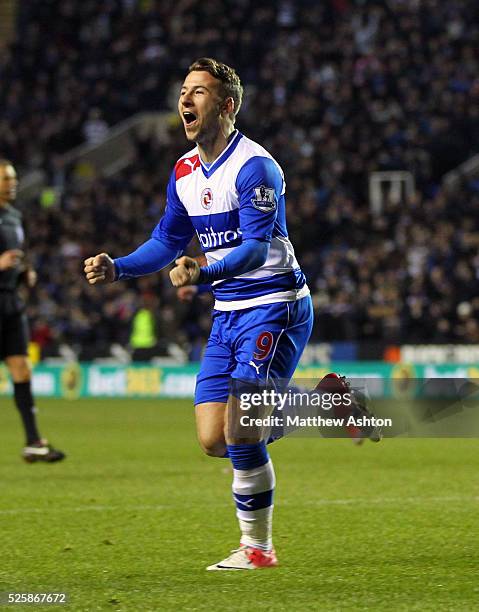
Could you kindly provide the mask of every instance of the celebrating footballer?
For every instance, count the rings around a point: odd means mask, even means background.
[[[240,546],[223,560],[208,566],[209,570],[256,569],[278,565],[272,539],[272,525],[275,476],[265,439],[253,430],[248,436],[241,435],[228,422],[232,414],[228,407],[235,404],[234,381],[252,381],[258,384],[290,380],[311,334],[313,322],[313,311],[310,293],[287,233],[285,202],[285,181],[281,167],[263,147],[245,136],[235,128],[235,120],[241,106],[243,90],[239,77],[233,69],[213,59],[203,58],[192,63],[182,86],[178,106],[186,136],[196,146],[178,160],[169,180],[165,212],[149,239],[128,256],[113,259],[104,252],[85,260],[85,275],[91,285],[154,273],[175,261],[170,277],[174,287],[211,283],[215,298],[212,328],[196,383],[195,404],[198,439],[203,451],[210,456],[230,459],[233,467],[233,495],[241,533]],[[196,232],[208,264],[201,267],[195,259],[182,255]]]

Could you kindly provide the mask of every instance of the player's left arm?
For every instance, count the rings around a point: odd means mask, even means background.
[[[216,280],[225,279],[233,277],[256,269],[265,263],[269,249],[269,243],[259,241],[253,239],[244,242],[236,248],[222,260],[208,266],[200,268],[197,262],[193,258],[186,256],[181,257],[175,261],[176,265],[170,272],[170,278],[174,287],[180,287],[193,284],[205,284],[209,285]]]
[[[243,242],[223,259],[208,266],[200,267],[191,258],[183,257],[176,261],[178,266],[170,274],[173,284],[180,286],[187,283],[204,283],[222,280],[247,273],[260,267],[265,263],[267,258],[274,225],[277,216],[278,200],[284,192],[284,180],[278,167],[272,159],[264,157],[253,157],[242,168],[238,174],[236,185],[239,197],[240,209],[240,227],[242,234]]]

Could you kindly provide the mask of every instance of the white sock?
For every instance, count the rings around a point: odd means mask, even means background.
[[[237,509],[237,515],[241,532],[241,544],[268,551],[272,550],[272,532],[273,496],[275,485],[275,476],[272,462],[270,458],[266,464],[252,469],[242,470],[234,469],[233,494]]]

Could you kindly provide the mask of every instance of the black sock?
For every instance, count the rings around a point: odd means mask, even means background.
[[[28,382],[14,383],[14,397],[15,403],[21,415],[25,431],[27,445],[34,443],[40,439],[40,435],[37,429],[34,411],[34,402],[31,387],[31,383],[29,380]]]

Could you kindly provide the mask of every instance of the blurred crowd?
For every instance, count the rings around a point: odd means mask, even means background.
[[[61,0],[19,2],[18,38],[0,58],[0,152],[24,171],[41,167],[53,178],[63,153],[82,142],[100,143],[112,125],[138,111],[174,111],[179,85],[190,62],[200,56],[213,56],[236,67],[245,85],[245,101],[237,121],[239,129],[265,146],[283,166],[287,181],[288,220],[291,237],[313,293],[317,321],[313,339],[400,342],[479,342],[479,256],[478,183],[466,181],[450,192],[441,187],[441,176],[479,151],[479,5],[476,0],[295,1],[181,0],[173,4],[152,0]],[[94,344],[129,344],[132,315],[143,307],[155,314],[159,343],[199,347],[208,332],[208,295],[180,304],[165,274],[99,289],[86,286],[80,275],[82,259],[103,249],[118,257],[146,239],[164,209],[166,180],[174,162],[188,147],[180,128],[172,127],[167,140],[138,137],[135,160],[128,169],[109,179],[98,177],[88,185],[68,185],[57,204],[46,208],[40,201],[30,202],[26,211],[32,257],[40,273],[40,284],[29,300],[34,334],[46,350],[60,341],[86,350]],[[415,190],[405,203],[386,198],[381,211],[371,212],[368,195],[369,172],[400,169],[414,174]]]
[[[29,238],[29,255],[39,273],[40,281],[28,297],[33,339],[41,344],[44,356],[55,355],[59,342],[69,345],[86,360],[99,355],[108,356],[112,342],[127,347],[131,340],[133,318],[140,309],[148,309],[155,318],[155,333],[158,341],[151,354],[169,355],[172,346],[178,346],[197,358],[209,331],[210,318],[208,306],[214,302],[209,294],[187,302],[179,301],[169,279],[168,270],[146,277],[99,287],[88,285],[84,279],[82,261],[88,256],[104,251],[115,257],[129,253],[148,238],[163,212],[166,202],[165,186],[176,159],[182,154],[185,144],[180,129],[174,128],[168,141],[159,142],[153,137],[137,138],[135,158],[127,169],[110,178],[99,178],[86,184],[73,181],[62,197],[60,205],[44,206],[40,199],[30,202],[25,210],[26,231]],[[200,255],[200,248],[193,244],[190,250],[191,255]]]

